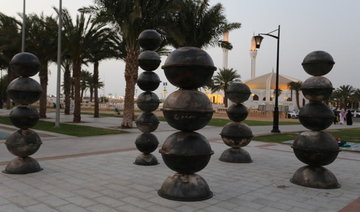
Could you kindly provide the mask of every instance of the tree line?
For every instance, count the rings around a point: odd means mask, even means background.
[[[137,59],[140,53],[140,49],[137,39],[139,34],[146,29],[155,29],[162,35],[163,39],[162,47],[157,51],[161,54],[168,53],[170,48],[176,48],[184,46],[192,46],[203,48],[210,46],[219,46],[231,49],[231,44],[219,40],[223,33],[240,27],[240,23],[229,23],[224,14],[224,9],[221,3],[210,6],[208,0],[95,0],[93,5],[79,9],[76,17],[72,17],[65,8],[62,12],[62,52],[63,88],[65,108],[65,114],[70,114],[70,97],[74,97],[74,111],[73,122],[81,122],[81,95],[84,91],[81,81],[82,76],[81,72],[83,65],[92,66],[93,71],[91,86],[92,95],[94,99],[94,117],[99,117],[99,105],[98,88],[102,85],[99,81],[99,65],[102,60],[113,58],[125,61],[124,77],[125,81],[125,101],[121,127],[126,128],[132,127],[134,116],[134,94],[138,73],[138,64]],[[33,53],[39,57],[41,64],[41,68],[39,73],[40,83],[44,91],[40,99],[40,118],[46,118],[48,71],[49,63],[56,63],[57,35],[58,27],[57,16],[46,16],[42,14],[30,14],[25,17],[26,34],[25,51]],[[9,61],[21,48],[21,36],[22,22],[15,18],[0,13],[0,69],[7,70],[7,77],[0,86],[5,88],[9,82],[17,76],[8,68]],[[58,9],[53,9],[59,14]],[[2,97],[6,96],[2,91]]]

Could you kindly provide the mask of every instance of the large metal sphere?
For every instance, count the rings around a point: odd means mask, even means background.
[[[142,113],[136,120],[135,122],[137,127],[140,131],[144,133],[148,133],[152,132],[156,130],[159,124],[159,121],[157,117],[152,113]]]
[[[175,50],[169,55],[162,67],[169,82],[178,87],[186,89],[195,89],[204,86],[211,78],[216,68],[210,56],[204,51],[199,48],[193,47],[183,47]]]
[[[236,148],[237,148],[248,145],[251,140],[253,136],[251,129],[245,124],[234,122],[232,122],[225,125],[220,134],[225,144],[231,147]]]
[[[139,75],[137,80],[137,84],[139,88],[145,91],[152,91],[156,90],[159,86],[161,81],[160,80],[159,76],[156,73],[152,72],[144,72]]]
[[[24,77],[19,77],[10,82],[10,83],[7,88],[7,93],[10,98],[14,101],[19,104],[31,104],[39,100],[40,96],[42,92],[42,88],[40,84],[36,81],[30,78]]]
[[[23,129],[27,129],[32,127],[36,125],[39,119],[39,114],[37,110],[28,106],[20,105],[11,110],[9,117],[12,123],[17,127]]]
[[[234,82],[230,84],[226,91],[227,96],[231,101],[235,103],[240,103],[238,104],[245,102],[249,97],[251,93],[250,89],[246,84],[238,82]]]
[[[22,52],[15,55],[10,62],[9,66],[12,71],[13,71],[18,75],[24,77],[28,77],[33,76],[39,72],[40,66],[40,62],[38,58],[38,57],[31,53],[26,52]]]
[[[8,136],[5,143],[8,150],[13,154],[20,157],[25,157],[33,154],[38,151],[39,148],[42,143],[40,138],[37,133],[31,130],[19,130],[14,133]]]
[[[302,92],[305,97],[311,101],[315,101],[320,102],[324,100],[328,100],[331,95],[333,90],[333,87],[331,81],[324,77],[320,76],[315,76],[309,78],[302,83],[301,88]]]
[[[171,169],[179,173],[186,174],[191,174],[201,170],[207,165],[213,152],[206,138],[200,134],[195,132],[176,132],[167,138],[159,151],[162,155],[164,161],[167,166]]]
[[[248,115],[248,111],[246,107],[242,104],[232,104],[226,111],[229,118],[231,120],[235,122],[240,122],[244,120],[245,120]]]
[[[332,135],[322,131],[308,131],[302,133],[297,137],[292,146],[294,152],[297,158],[304,163],[314,166],[322,166],[327,165],[333,162],[336,158],[339,152],[339,147],[337,142]]]
[[[152,152],[157,148],[159,143],[157,137],[154,135],[150,133],[143,133],[137,137],[135,142],[137,149],[145,154],[148,154]]]
[[[148,29],[146,30],[145,30],[140,33],[138,38],[139,44],[144,50],[151,50],[153,51],[159,48],[162,40],[161,37],[161,36],[156,30]]]
[[[141,93],[138,97],[136,103],[137,101],[137,106],[143,111],[147,112],[151,112],[157,109],[159,105],[160,101],[157,95],[154,93],[150,91],[148,91]]]
[[[318,131],[323,130],[329,127],[333,122],[334,118],[334,114],[332,110],[326,105],[322,103],[318,102],[310,102],[300,109],[299,116],[299,120],[303,126],[311,130]]]
[[[139,65],[143,70],[148,71],[152,71],[156,70],[159,66],[161,62],[160,56],[155,52],[153,51],[144,51],[142,52],[141,52],[138,58]]]
[[[179,90],[170,94],[165,101],[163,107],[163,114],[165,119],[169,124],[169,125],[178,130],[191,131],[197,130],[203,128],[211,120],[213,112],[212,105],[208,97],[203,93],[199,91],[193,90]]]
[[[315,76],[321,76],[326,74],[330,72],[332,68],[335,63],[331,55],[328,53],[324,51],[314,51],[310,53],[304,58],[302,65],[305,71],[309,74]]]

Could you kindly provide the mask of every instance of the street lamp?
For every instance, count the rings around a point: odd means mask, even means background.
[[[280,36],[280,25],[277,27],[279,28],[268,33],[260,33],[256,36],[253,36],[254,41],[255,39],[256,48],[260,48],[261,43],[263,39],[264,38],[260,35],[264,35],[272,37],[276,39],[277,39],[277,53],[276,72],[276,76],[275,95],[275,104],[273,116],[273,129],[270,131],[273,133],[280,133],[279,126],[279,111],[278,104],[279,84],[279,54]],[[272,34],[270,34],[276,32],[277,30],[278,34],[277,36]]]
[[[60,127],[60,92],[61,74],[61,38],[62,20],[62,0],[59,0],[59,14],[58,21],[59,19],[58,34],[58,38],[57,61],[57,77],[56,96],[56,112],[55,123],[55,127],[58,128]]]

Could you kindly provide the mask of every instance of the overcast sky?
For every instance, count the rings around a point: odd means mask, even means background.
[[[334,68],[326,77],[330,79],[335,87],[348,84],[360,89],[360,29],[359,25],[360,19],[360,1],[356,0],[303,0],[299,1],[281,0],[210,0],[211,5],[220,2],[224,5],[226,16],[230,22],[239,22],[243,25],[240,29],[230,32],[230,41],[234,47],[229,53],[229,67],[237,70],[243,80],[247,80],[250,76],[250,61],[249,50],[251,46],[251,38],[254,34],[271,32],[281,24],[280,55],[280,73],[302,80],[309,78],[302,68],[301,63],[304,57],[310,52],[316,50],[323,50],[329,52],[335,60]],[[124,65],[122,61],[109,60],[100,63],[100,78],[105,84],[104,89],[100,90],[100,95],[112,94],[117,96],[124,95]],[[276,39],[265,36],[260,50],[258,50],[256,76],[266,74],[276,68]],[[52,7],[58,7],[59,0],[27,0],[26,13],[38,13],[43,12],[48,15],[54,13]],[[17,14],[22,11],[23,0],[2,0],[0,11],[8,15],[19,17]],[[63,7],[68,9],[75,16],[78,8],[92,4],[94,0],[63,0]],[[218,48],[205,49],[213,59],[216,66],[222,68],[222,49]],[[56,94],[56,66],[52,65],[49,84],[49,94]],[[162,81],[167,82],[162,70],[160,67],[157,71]],[[162,85],[156,92],[161,97]],[[168,85],[168,90],[173,91],[173,87]],[[90,66],[83,69],[92,70]],[[142,91],[138,88],[137,95]]]

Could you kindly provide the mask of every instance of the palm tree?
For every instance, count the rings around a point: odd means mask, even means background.
[[[83,10],[94,13],[103,20],[115,24],[118,29],[122,39],[122,45],[126,51],[122,58],[125,62],[125,80],[126,84],[125,93],[125,100],[123,118],[121,125],[122,128],[131,128],[133,123],[134,115],[134,94],[138,73],[138,63],[137,59],[140,52],[140,48],[137,39],[139,34],[146,29],[160,29],[164,24],[169,13],[169,9],[173,6],[176,1],[162,0],[95,0],[96,6],[90,7]]]
[[[360,106],[360,89],[358,89],[360,88],[356,89],[352,95],[351,99],[353,100],[353,108],[359,108]]]
[[[80,82],[81,91],[80,96],[81,100],[83,100],[84,94],[88,89],[91,89],[93,77],[91,73],[89,71],[83,70],[81,71]]]
[[[214,92],[222,90],[224,91],[224,99],[225,107],[229,106],[228,105],[227,102],[227,98],[226,91],[231,82],[235,81],[240,79],[240,75],[236,73],[238,72],[232,68],[228,69],[226,68],[222,68],[224,69],[220,69],[218,73],[212,78],[213,82],[213,86],[211,89],[212,92]]]
[[[201,48],[204,48],[210,45],[213,46],[217,45],[231,49],[232,47],[230,43],[218,41],[224,32],[228,32],[234,29],[240,28],[240,23],[228,23],[224,14],[224,9],[221,3],[218,3],[211,7],[209,5],[209,0],[185,0],[181,2],[178,10],[168,18],[169,21],[164,30],[167,36],[167,41],[176,48],[184,46],[193,46]]]
[[[336,89],[339,93],[340,97],[341,95],[340,102],[340,106],[341,108],[345,108],[349,107],[351,103],[350,99],[353,94],[354,94],[355,90],[351,85],[342,85],[337,89]]]
[[[75,23],[74,24],[68,12],[69,11],[64,10],[63,14],[64,22],[63,20],[65,32],[64,41],[66,43],[65,50],[64,50],[72,62],[73,75],[74,85],[74,98],[75,102],[74,107],[74,115],[73,122],[81,122],[81,98],[80,94],[81,90],[80,82],[81,72],[81,65],[87,62],[88,58],[90,58],[90,49],[94,47],[91,46],[92,41],[97,39],[97,37],[100,37],[109,30],[105,23],[99,22],[94,20],[91,16],[85,17],[84,12],[77,15]]]
[[[47,96],[48,72],[48,66],[50,61],[56,61],[56,51],[53,50],[57,48],[57,31],[58,27],[57,22],[53,17],[49,16],[45,16],[42,14],[39,16],[35,14],[31,14],[26,19],[27,31],[26,50],[35,54],[39,58],[41,65],[39,75],[40,81],[43,91],[40,98],[40,105],[39,112],[40,118],[46,118]]]
[[[300,107],[299,96],[302,83],[301,81],[293,81],[288,83],[288,87],[291,91],[291,99],[293,98],[292,96],[292,92],[295,91],[296,101],[297,108],[300,109]]]

